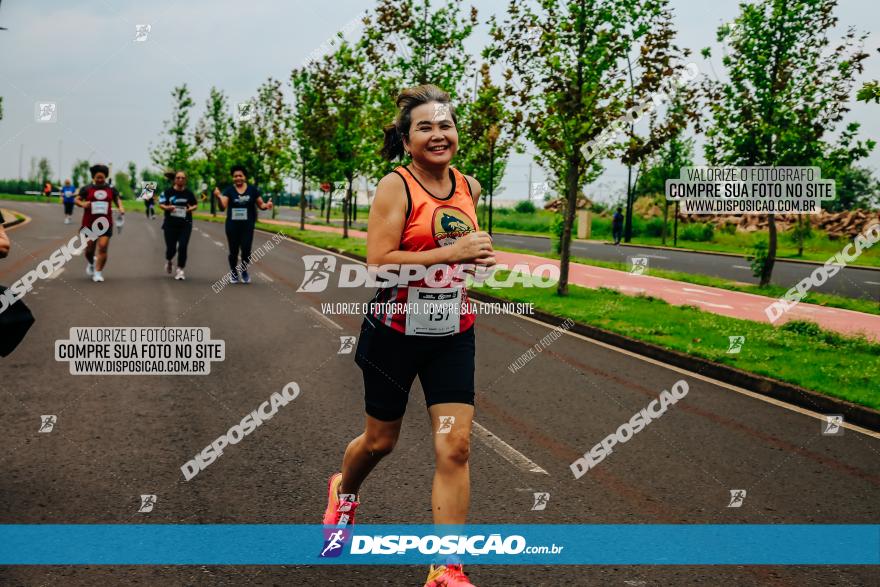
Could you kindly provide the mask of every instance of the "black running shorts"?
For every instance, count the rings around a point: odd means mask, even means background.
[[[443,403],[453,403],[474,404],[475,336],[473,327],[462,333],[442,337],[408,336],[366,317],[362,325],[354,360],[362,369],[365,388],[365,405],[367,414],[379,420],[392,421],[401,418],[405,412],[411,386],[417,374],[422,385],[427,406]]]

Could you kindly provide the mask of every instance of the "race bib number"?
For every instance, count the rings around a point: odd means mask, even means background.
[[[247,208],[231,208],[231,220],[247,220],[248,218],[247,212],[248,212]]]
[[[462,297],[462,288],[431,288],[409,287],[406,316],[405,335],[428,336],[445,336],[460,333],[460,312]]]
[[[171,212],[171,216],[177,218],[186,218],[187,214],[186,212],[186,208],[180,207],[175,207]]]
[[[109,202],[105,201],[93,201],[91,204],[91,210],[92,214],[99,215],[104,215],[108,214],[109,210]]]

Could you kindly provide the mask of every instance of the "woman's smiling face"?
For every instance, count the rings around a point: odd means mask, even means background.
[[[430,102],[418,106],[411,111],[411,124],[408,136],[404,140],[406,147],[413,159],[428,165],[441,165],[448,164],[457,151],[458,145],[458,132],[453,120],[449,104],[437,102]]]

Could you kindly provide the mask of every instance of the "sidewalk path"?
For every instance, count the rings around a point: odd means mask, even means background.
[[[764,309],[776,299],[753,294],[703,286],[646,275],[634,275],[626,272],[575,263],[570,263],[569,283],[590,288],[607,287],[628,295],[645,294],[664,300],[673,305],[694,305],[704,311],[726,316],[766,323],[770,323]],[[843,309],[825,307],[813,304],[800,303],[777,320],[777,326],[794,319],[810,320],[826,329],[849,335],[863,334],[873,341],[880,341],[880,316]],[[559,267],[559,261],[538,256],[500,251],[496,255],[498,263],[513,266],[517,264],[528,264],[530,268],[549,263]],[[307,225],[307,229],[316,231],[341,233],[343,229],[324,225]],[[299,223],[269,220],[265,223],[299,227]],[[350,229],[349,236],[366,238],[366,232]]]

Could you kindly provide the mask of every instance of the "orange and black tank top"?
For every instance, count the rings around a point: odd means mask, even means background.
[[[431,194],[419,181],[408,168],[401,166],[394,170],[404,181],[407,198],[407,212],[399,248],[403,251],[423,251],[451,245],[459,238],[479,229],[471,188],[464,175],[456,169],[450,167],[449,171],[452,187],[450,193],[444,197]],[[428,296],[433,295],[441,299],[451,297],[429,290],[422,290],[427,284],[413,281],[407,286],[402,285],[380,288],[372,300],[375,304],[368,314],[373,320],[402,333],[441,336],[465,331],[473,326],[475,319],[464,283],[450,283],[445,287],[461,289],[457,328],[439,331],[423,330],[416,332],[411,323],[409,333],[407,327],[407,302],[411,300],[411,291]]]

